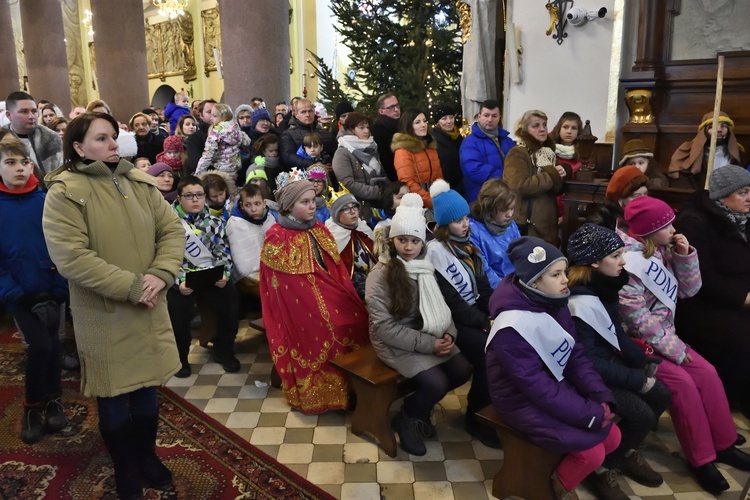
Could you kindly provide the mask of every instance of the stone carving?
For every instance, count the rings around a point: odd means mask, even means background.
[[[85,77],[79,17],[78,0],[62,0],[62,5],[63,23],[65,36],[71,100],[71,107],[84,106],[88,103],[88,98],[86,88],[83,84]]]
[[[96,59],[94,42],[89,42],[88,44],[90,64],[91,71],[92,77],[92,89],[96,91],[98,86],[97,83],[96,70],[97,72],[96,63]]]
[[[630,123],[644,124],[653,123],[654,119],[650,103],[650,99],[652,95],[652,91],[644,89],[635,89],[627,92],[626,97],[627,104],[630,112]]]
[[[151,25],[146,21],[145,29],[148,78],[160,78],[163,82],[169,76],[182,75],[185,82],[193,81],[196,77],[194,49],[193,21],[190,13],[186,12],[179,18]]]
[[[204,70],[207,77],[210,71],[216,71],[217,67],[217,62],[214,57],[213,49],[216,48],[221,52],[221,33],[219,12],[218,8],[201,11],[203,31],[204,59]]]
[[[23,43],[23,37],[21,25],[20,10],[19,0],[9,0],[16,53],[17,64],[19,79],[19,89],[26,89],[26,82],[24,78],[27,73]]]
[[[674,18],[671,48],[671,60],[701,59],[715,59],[718,52],[750,50],[750,32],[747,28],[747,22],[750,17],[750,3],[745,0],[682,0],[679,12]]]

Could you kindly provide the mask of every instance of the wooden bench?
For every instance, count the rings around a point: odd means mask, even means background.
[[[496,498],[503,499],[512,496],[533,500],[553,499],[550,477],[563,455],[545,450],[531,442],[528,438],[506,425],[494,408],[490,405],[477,412],[478,419],[495,428],[503,445],[504,455],[503,464],[493,480],[492,493]]]
[[[388,456],[395,457],[397,452],[397,444],[389,419],[389,412],[391,404],[400,397],[413,391],[413,384],[384,363],[379,359],[372,346],[368,345],[356,351],[339,356],[330,363],[349,375],[349,382],[355,392],[357,399],[356,407],[351,419],[351,431],[356,435],[360,435],[366,432],[376,438],[380,446]]]

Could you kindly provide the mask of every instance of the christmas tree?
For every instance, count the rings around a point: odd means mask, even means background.
[[[335,102],[325,103],[325,97],[346,95],[358,103],[358,108],[374,111],[377,97],[387,91],[396,94],[403,108],[416,106],[429,111],[433,104],[447,102],[459,106],[460,102],[459,90],[462,50],[455,0],[330,0],[331,10],[338,21],[334,27],[344,45],[351,49],[349,70],[354,72],[354,78],[347,81],[345,88],[340,87],[321,90],[325,104],[336,106]],[[321,77],[322,86],[330,85],[325,79]]]

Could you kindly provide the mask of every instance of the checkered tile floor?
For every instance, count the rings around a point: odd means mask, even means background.
[[[239,373],[227,374],[211,360],[209,352],[194,341],[189,359],[194,374],[185,379],[173,378],[167,383],[168,387],[251,443],[337,498],[346,499],[458,499],[491,499],[491,480],[502,464],[503,452],[486,447],[464,432],[462,410],[466,404],[467,384],[447,396],[434,413],[439,436],[427,442],[428,453],[422,457],[410,456],[401,450],[395,458],[387,457],[370,438],[352,435],[350,428],[350,415],[342,411],[310,417],[289,409],[281,391],[270,386],[271,359],[265,336],[242,321],[235,348],[242,366]],[[695,500],[714,497],[702,491],[689,475],[669,418],[665,416],[661,419],[658,432],[649,434],[642,453],[656,470],[662,473],[666,481],[660,488],[646,488],[623,477],[619,479],[621,487],[631,498]],[[736,499],[750,474],[721,465],[722,472],[732,487],[719,498]],[[741,414],[734,414],[739,431],[750,437],[748,422]],[[577,491],[582,499],[594,498],[583,486]],[[401,402],[396,402],[392,409],[398,409]]]

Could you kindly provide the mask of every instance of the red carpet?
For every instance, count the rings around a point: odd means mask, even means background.
[[[70,423],[59,435],[48,435],[31,447],[20,440],[21,417],[24,388],[24,352],[18,336],[11,330],[0,333],[0,499],[115,499],[112,465],[97,429],[96,405],[94,400],[82,397],[77,391],[78,382],[73,379],[65,381],[63,400]],[[159,389],[160,423],[157,440],[158,455],[174,474],[174,490],[168,492],[146,489],[145,498],[194,499],[328,499],[332,497],[262,452],[166,388]]]

